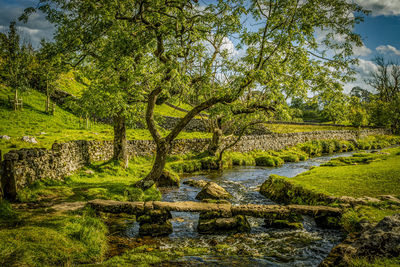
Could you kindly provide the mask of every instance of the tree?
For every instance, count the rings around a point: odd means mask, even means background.
[[[59,77],[62,71],[64,70],[61,59],[61,55],[59,55],[51,43],[45,42],[45,40],[41,40],[41,46],[40,50],[37,54],[38,66],[37,65],[38,70],[38,74],[41,78],[39,79],[42,81],[40,85],[45,87],[46,97],[45,112],[50,114],[51,98],[55,88],[55,83]]]
[[[17,110],[19,101],[19,92],[25,91],[28,86],[29,67],[33,52],[30,46],[26,44],[21,44],[20,37],[17,30],[16,23],[11,21],[8,33],[1,35],[1,44],[0,46],[2,50],[3,59],[1,67],[3,71],[4,78],[7,85],[14,89],[14,110]]]
[[[367,81],[367,83],[377,90],[378,94],[372,99],[374,99],[369,106],[371,121],[378,126],[384,126],[390,128],[396,132],[400,130],[400,105],[399,107],[400,99],[400,65],[392,61],[388,61],[381,57],[377,57],[375,60],[377,66],[377,70],[370,73],[370,77]]]
[[[121,44],[121,38],[113,39],[115,31],[123,35],[128,42],[123,42],[124,46],[123,54],[135,58],[138,54],[144,56],[139,59],[140,81],[136,83],[141,89],[146,102],[146,124],[156,144],[156,154],[151,172],[137,185],[145,189],[153,185],[161,175],[165,165],[166,159],[176,137],[192,119],[201,112],[209,109],[218,104],[230,105],[248,93],[250,89],[259,88],[268,94],[285,86],[285,80],[298,85],[295,90],[306,91],[309,87],[313,90],[324,90],[332,87],[340,81],[348,81],[351,73],[348,66],[355,61],[351,58],[353,45],[362,45],[358,35],[353,33],[352,27],[362,19],[358,16],[348,15],[363,11],[358,5],[349,3],[344,0],[287,0],[253,1],[246,3],[239,1],[219,2],[202,6],[190,1],[114,1],[42,0],[39,7],[57,27],[55,39],[64,49],[74,52],[77,64],[91,57],[95,58],[100,54],[112,54],[113,44]],[[162,136],[158,130],[154,118],[154,108],[159,99],[173,99],[175,98],[187,101],[192,100],[193,107],[177,124],[167,136]],[[236,47],[245,50],[242,56],[235,60],[225,56],[226,52],[221,51],[222,44],[235,39],[239,41]],[[315,36],[316,29],[329,31],[320,44]],[[246,29],[245,16],[251,17],[256,28]],[[341,34],[343,43],[332,41],[332,36]],[[316,50],[322,46],[327,49],[320,53]],[[29,8],[26,14],[34,10]]]

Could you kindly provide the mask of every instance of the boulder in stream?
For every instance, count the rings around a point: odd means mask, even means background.
[[[195,198],[201,200],[206,199],[228,199],[232,197],[224,188],[213,182],[208,182],[198,194]]]

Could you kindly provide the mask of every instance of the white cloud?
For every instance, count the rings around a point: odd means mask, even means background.
[[[346,93],[349,93],[353,87],[358,86],[364,89],[366,89],[372,92],[376,92],[375,91],[372,87],[365,83],[365,80],[368,79],[371,73],[377,70],[377,65],[372,61],[360,59],[358,65],[353,66],[354,70],[357,72],[355,76],[356,80],[352,82],[348,83],[344,85],[344,89]]]
[[[398,56],[400,56],[400,50],[399,50],[396,48],[390,45],[381,45],[376,48],[376,49],[379,53],[386,54],[394,54]]]
[[[379,16],[381,15],[386,16],[395,15],[400,15],[400,1],[398,0],[356,0],[357,3],[366,9],[372,11],[372,16]]]
[[[233,56],[237,54],[238,52],[235,47],[235,46],[231,40],[229,38],[225,37],[224,37],[222,42],[221,49],[222,51],[226,50],[228,53],[228,54]]]
[[[372,50],[367,47],[363,45],[364,46],[359,47],[355,46],[353,49],[354,53],[354,55],[359,56],[367,56],[371,54],[372,52]]]

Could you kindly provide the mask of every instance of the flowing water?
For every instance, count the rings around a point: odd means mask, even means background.
[[[198,234],[196,230],[199,215],[195,213],[172,212],[172,221],[174,232],[167,238],[156,238],[161,248],[198,247],[210,247],[220,244],[229,245],[229,253],[236,256],[218,256],[208,255],[192,257],[183,257],[173,262],[166,263],[165,266],[262,266],[317,266],[335,245],[341,241],[343,237],[341,231],[316,228],[313,218],[305,218],[303,230],[269,229],[263,227],[263,219],[247,217],[252,228],[251,233],[231,235],[206,235]],[[353,153],[342,153],[332,155],[313,158],[306,161],[295,163],[287,163],[279,167],[237,167],[219,172],[213,172],[201,175],[194,175],[183,178],[179,189],[173,189],[163,192],[163,201],[196,201],[195,198],[200,189],[183,184],[186,179],[195,179],[213,181],[220,185],[233,195],[232,204],[275,204],[270,200],[266,198],[258,192],[259,187],[272,173],[288,177],[293,177],[309,169],[313,166],[318,166],[334,157],[349,156]],[[136,224],[127,230],[126,235],[131,236],[136,236],[138,232],[138,225]]]

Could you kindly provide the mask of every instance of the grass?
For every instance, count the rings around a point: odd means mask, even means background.
[[[378,258],[373,260],[369,260],[366,258],[362,258],[352,259],[349,264],[350,267],[363,267],[367,266],[372,267],[396,267],[400,266],[400,257],[396,257],[398,258]]]
[[[276,124],[270,123],[272,124],[266,124],[266,125],[272,132],[277,133],[286,133],[305,132],[320,131],[341,130],[355,130],[358,128],[350,127],[326,126],[320,125],[303,125],[283,124]]]
[[[22,202],[60,202],[85,201],[95,199],[110,199],[122,201],[136,201],[161,200],[161,194],[154,186],[146,191],[142,191],[132,185],[144,177],[150,170],[151,166],[151,162],[150,158],[139,157],[141,158],[134,158],[130,163],[128,168],[124,169],[116,162],[112,161],[95,163],[66,178],[65,181],[44,180],[38,181],[26,188],[18,192],[18,200]]]
[[[57,106],[56,111],[54,116],[45,114],[45,96],[41,93],[34,90],[24,93],[23,97],[24,103],[24,109],[16,112],[12,110],[7,101],[7,96],[13,95],[10,89],[0,85],[0,135],[7,135],[12,138],[9,140],[0,139],[0,150],[5,154],[10,150],[23,148],[36,147],[41,147],[50,148],[54,142],[65,142],[73,140],[113,140],[113,128],[109,125],[91,123],[90,128],[85,130],[85,121],[68,112]],[[152,138],[147,129],[127,129],[127,138],[130,140],[151,140]],[[186,132],[181,132],[177,138],[185,139],[190,138],[210,138],[212,134],[195,132],[190,133]],[[22,136],[34,136],[39,143],[33,144],[21,141]],[[170,132],[161,130],[162,134],[165,135]]]
[[[0,220],[0,266],[68,266],[77,263],[85,263],[101,261],[107,249],[107,240],[106,236],[108,231],[106,227],[100,219],[93,217],[91,210],[85,210],[73,213],[69,213],[61,215],[50,212],[41,210],[25,210],[13,211],[8,203],[4,202],[0,202],[0,217],[3,218],[3,215],[9,216],[10,210],[13,214],[13,220]],[[2,213],[6,208],[7,214]]]
[[[344,196],[360,197],[364,196],[375,197],[379,195],[388,194],[400,196],[400,155],[396,155],[400,150],[400,148],[394,148],[386,151],[390,152],[390,155],[367,155],[363,157],[358,156],[352,157],[358,160],[346,160],[351,163],[346,164],[343,159],[335,160],[325,165],[336,165],[334,166],[322,166],[296,176],[289,180],[293,183],[302,187],[329,195],[336,196]],[[338,166],[332,162],[341,161],[342,166]],[[357,163],[361,158],[362,164]],[[374,160],[367,163],[372,157]]]

